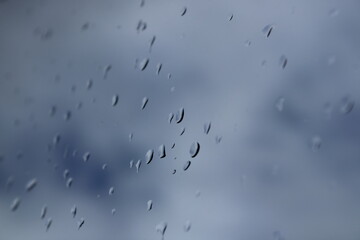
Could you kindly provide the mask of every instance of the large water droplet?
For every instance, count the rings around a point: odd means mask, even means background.
[[[186,6],[185,8],[184,6],[181,12],[181,16],[184,16],[186,14],[187,10]]]
[[[190,148],[190,152],[189,150],[190,155],[192,158],[196,157],[199,152],[200,148],[200,144],[197,142],[193,142]]]

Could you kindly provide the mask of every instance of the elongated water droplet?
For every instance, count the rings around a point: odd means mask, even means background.
[[[104,70],[104,74],[103,78],[106,79],[107,79],[108,74],[111,69],[112,69],[112,65],[107,65]]]
[[[129,165],[130,169],[131,168],[133,167],[134,161],[132,160],[130,160]]]
[[[46,227],[46,232],[49,230],[52,224],[52,218],[48,218],[45,225]]]
[[[92,88],[93,84],[93,80],[91,79],[90,78],[87,82],[86,86],[87,90],[90,90]]]
[[[162,68],[162,64],[160,62],[158,65],[157,63],[156,70],[156,74],[159,75]]]
[[[228,21],[231,21],[233,18],[233,14],[231,14],[228,19]]]
[[[176,169],[173,169],[173,170],[172,174],[176,174]]]
[[[185,172],[190,166],[191,165],[191,161],[188,161],[184,164],[183,169]]]
[[[37,179],[35,178],[32,179],[28,181],[28,184],[27,182],[25,189],[26,187],[26,191],[30,192],[32,190],[36,187],[37,183]]]
[[[285,98],[281,97],[279,98],[278,98],[275,104],[275,109],[276,107],[277,111],[282,112],[284,108]]]
[[[273,28],[273,26],[271,25],[266,25],[262,30],[262,32],[265,36],[267,38],[271,35]]]
[[[83,219],[82,217],[78,222],[78,230],[84,225],[85,221],[84,217]]]
[[[150,211],[152,208],[153,204],[152,200],[149,200],[147,203],[147,211]]]
[[[116,93],[112,98],[112,106],[116,106],[118,103],[119,97]]]
[[[141,165],[141,160],[138,160],[136,164],[135,165],[137,174],[139,172]]]
[[[140,5],[140,7],[143,7],[145,4],[145,0],[141,0]]]
[[[184,108],[180,108],[177,112],[175,117],[176,123],[178,123],[182,122],[182,121],[184,117]]]
[[[173,143],[171,147],[172,150],[175,146],[175,143]]]
[[[149,98],[145,97],[142,99],[142,103],[141,107],[142,111],[146,106],[148,102],[148,99]]]
[[[148,150],[145,156],[146,165],[147,164],[148,164],[152,161],[154,153],[154,150],[150,149],[151,150]]]
[[[172,113],[170,113],[168,117],[168,121],[171,125],[171,123],[174,117],[174,114]]]
[[[156,36],[154,35],[151,40],[150,43],[149,51],[151,52],[151,51],[156,39]]]
[[[44,205],[41,210],[41,214],[40,215],[41,219],[44,219],[46,215],[47,211],[47,207],[48,206]]]
[[[17,210],[19,206],[21,201],[20,200],[19,198],[15,198],[12,202],[10,206],[10,210],[12,211],[16,211]]]
[[[137,29],[136,27],[138,33],[142,31],[145,31],[147,27],[147,23],[141,20],[140,19],[137,25]]]
[[[211,128],[211,122],[207,122],[209,123],[205,123],[204,126],[204,133],[207,134],[208,134]]]
[[[106,170],[108,167],[108,165],[106,163],[102,165],[102,170]]]
[[[69,170],[67,169],[65,169],[63,173],[63,178],[66,179],[69,177]]]
[[[57,111],[57,107],[56,106],[53,106],[50,108],[49,115],[52,117],[55,115]]]
[[[185,130],[185,128],[182,128],[181,133],[180,131],[180,136],[182,136],[184,134]]]
[[[60,142],[61,138],[60,134],[56,134],[53,139],[53,144],[56,145]]]
[[[197,142],[193,142],[190,148],[190,152],[189,150],[190,155],[192,158],[196,157],[199,152],[200,148],[200,144]]]
[[[181,16],[184,16],[186,14],[187,10],[186,6],[185,8],[184,6],[181,12]]]
[[[217,144],[219,144],[221,142],[222,138],[222,136],[217,135],[215,138],[216,145]]]
[[[73,180],[71,177],[67,180],[66,185],[66,187],[69,188],[72,186]]]
[[[159,157],[162,158],[166,157],[165,144],[164,146],[163,144],[159,146],[158,153]]]
[[[111,211],[111,214],[114,215],[115,215],[116,211],[116,209],[114,207]]]
[[[282,68],[283,69],[287,66],[288,60],[286,56],[284,55],[282,55],[279,60],[279,64]]]
[[[71,111],[67,110],[69,111],[66,111],[65,115],[64,113],[64,120],[68,121],[68,119],[69,121],[72,115]]]
[[[144,71],[146,68],[149,62],[149,60],[150,59],[147,58],[143,59],[143,60],[139,62],[139,69],[142,71]]]
[[[188,220],[187,220],[184,225],[184,230],[185,232],[189,232],[191,228],[191,222]]]

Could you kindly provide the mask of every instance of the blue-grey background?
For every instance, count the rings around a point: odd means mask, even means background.
[[[124,239],[133,240],[161,239],[161,234],[154,229],[162,220],[168,223],[164,239],[246,239],[259,240],[270,239],[313,240],[358,239],[360,235],[360,110],[358,105],[360,88],[360,1],[356,0],[197,0],[146,0],[141,8],[141,0],[0,0],[0,240]],[[182,106],[185,110],[184,120],[178,124],[168,122],[169,113],[175,113]],[[201,146],[198,156],[191,160],[189,148],[197,140]],[[144,164],[145,154],[150,148],[155,150],[154,159],[149,165]],[[27,181],[37,178],[37,185],[30,193],[25,190]],[[63,173],[67,168],[73,181],[71,188],[67,188]],[[139,70],[135,63],[149,57],[149,63],[144,71]],[[161,160],[156,151],[161,144],[165,144],[167,156]],[[143,161],[139,171],[129,167],[130,160]],[[17,211],[11,211],[10,206],[15,198],[22,200]],[[269,24],[274,27],[268,39],[261,30]],[[287,66],[282,70],[279,61],[282,55],[288,58]],[[146,22],[147,28],[143,31],[136,30],[139,20]],[[209,121],[212,125],[208,135],[204,134],[203,125]],[[45,219],[40,218],[41,207],[49,207]],[[147,106],[141,111],[141,102],[144,97],[150,98]],[[78,212],[74,219],[69,211],[75,204]],[[191,231],[184,232],[185,221],[191,221]],[[52,224],[47,232],[45,225],[47,218],[52,218]],[[154,209],[147,211],[146,202],[151,199]],[[112,107],[112,97],[117,94],[119,103]],[[85,151],[92,155],[87,163],[83,161]],[[160,75],[156,75],[156,65],[163,63]],[[192,160],[190,168],[183,172],[184,163]],[[86,221],[78,231],[78,222],[82,216]],[[149,46],[154,35],[157,39],[149,52]],[[352,112],[342,110],[354,103]],[[112,186],[116,189],[113,195],[107,194]],[[70,119],[64,120],[67,111],[71,111]],[[91,89],[86,88],[90,78],[93,83]],[[54,139],[58,134],[60,141],[55,145]],[[50,110],[55,107],[55,114],[51,117]],[[110,68],[105,79],[105,68]],[[184,6],[188,10],[181,16]],[[185,134],[179,136],[184,126]],[[214,140],[221,137],[219,144]]]

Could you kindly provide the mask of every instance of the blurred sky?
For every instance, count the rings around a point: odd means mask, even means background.
[[[145,0],[143,6],[140,0],[0,0],[0,240],[124,239],[133,240],[162,239],[155,227],[163,221],[167,223],[164,239],[185,240],[196,239],[309,240],[356,239],[360,236],[360,163],[359,95],[360,47],[360,1],[356,0],[240,0],[197,0]],[[175,113],[184,107],[184,119],[179,123],[167,121],[170,113]],[[200,153],[193,159],[189,153],[192,142],[200,142]],[[154,160],[146,165],[145,154],[150,149],[154,149]],[[32,191],[26,191],[26,185],[34,177],[38,183]],[[159,158],[158,147],[165,144],[166,158]],[[21,200],[16,212],[10,209],[15,197]],[[41,220],[40,213],[44,204],[48,207],[45,218]],[[211,122],[210,133],[204,134],[204,124]],[[262,30],[269,25],[273,28],[269,36]],[[147,200],[153,200],[153,208],[147,212]],[[78,209],[74,219],[70,211],[75,204]],[[48,232],[45,225],[49,217],[53,220]],[[187,221],[191,222],[190,232],[183,231]],[[144,96],[149,99],[145,108],[141,109]],[[88,152],[91,158],[85,163],[82,156]],[[135,165],[138,159],[142,162],[138,174]],[[142,72],[141,65],[147,58],[149,63]],[[69,178],[74,179],[71,187],[65,186]],[[78,230],[78,223],[82,217],[85,224]],[[182,170],[187,161],[191,161],[190,168]],[[119,97],[116,106],[112,105],[114,96]],[[158,64],[163,64],[160,73],[156,73]],[[114,195],[109,195],[110,187],[114,187]]]

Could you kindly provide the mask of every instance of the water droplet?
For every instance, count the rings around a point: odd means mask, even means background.
[[[87,22],[85,23],[81,26],[81,30],[84,31],[88,30],[90,26],[90,24],[91,23]]]
[[[138,173],[141,166],[141,160],[138,160],[136,164],[135,163],[136,171]]]
[[[93,83],[92,79],[89,79],[86,85],[87,90],[90,90],[92,88],[93,84]]]
[[[114,215],[115,215],[116,211],[116,209],[114,207],[111,211],[111,214]]]
[[[184,134],[185,130],[185,128],[182,128],[181,133],[180,131],[180,136],[182,136]]]
[[[178,123],[182,122],[182,121],[184,117],[184,108],[180,108],[177,112],[175,116],[175,120],[177,124]]]
[[[201,195],[201,191],[197,190],[195,194],[195,197],[200,197]]]
[[[168,121],[171,125],[171,123],[174,117],[174,114],[172,113],[170,113],[168,117]]]
[[[189,150],[190,155],[192,158],[196,157],[199,152],[200,148],[200,144],[197,142],[193,142],[190,148],[190,152]]]
[[[75,204],[71,209],[70,212],[72,215],[74,219],[77,213],[77,208]]]
[[[187,10],[186,6],[185,8],[184,6],[181,12],[181,16],[184,16],[186,14]]]
[[[211,122],[207,122],[209,123],[205,123],[204,126],[204,133],[207,134],[208,134],[211,128]]]
[[[28,184],[27,182],[25,189],[26,187],[26,191],[30,192],[32,190],[36,187],[37,183],[37,179],[35,178],[32,179],[28,181]]]
[[[152,200],[148,200],[150,201],[147,201],[147,211],[150,211],[152,208],[153,204]]]
[[[190,166],[191,165],[191,161],[188,161],[184,164],[183,169],[185,172]]]
[[[139,69],[142,71],[144,71],[148,65],[149,61],[149,60],[150,59],[147,58],[143,59],[143,60],[139,62]]]
[[[158,154],[160,158],[162,158],[166,157],[165,144],[164,146],[163,144],[159,146],[158,150]]]
[[[118,103],[119,97],[116,93],[112,98],[112,106],[116,106]]]
[[[90,159],[91,155],[90,152],[85,152],[83,155],[83,161],[86,162]]]
[[[56,145],[60,142],[61,138],[60,134],[56,134],[53,139],[53,144]]]
[[[288,60],[286,56],[284,55],[282,55],[279,60],[279,64],[282,68],[283,69],[287,66]]]
[[[271,25],[266,25],[262,30],[262,32],[266,37],[267,38],[270,36],[273,29],[273,26]]]
[[[142,99],[142,103],[141,107],[142,111],[146,106],[148,102],[148,99],[149,98],[145,97]]]
[[[222,136],[217,135],[215,138],[216,145],[217,144],[219,144],[221,142],[222,138]]]
[[[347,97],[344,97],[341,102],[340,113],[344,115],[351,113],[351,112],[353,109],[355,105],[355,101],[352,100]]]
[[[228,21],[232,21],[233,17],[233,14],[231,14],[228,19]]]
[[[168,73],[167,78],[170,79],[171,79],[172,76],[171,73]]]
[[[53,106],[50,108],[49,115],[52,117],[55,115],[57,111],[57,107],[56,106]]]
[[[102,170],[106,170],[108,167],[108,165],[107,164],[103,164],[102,166]]]
[[[146,165],[147,164],[148,164],[152,161],[154,153],[154,150],[150,149],[151,150],[148,150],[145,156]]]
[[[108,191],[109,195],[113,195],[114,193],[114,187],[110,187],[109,192]]]
[[[164,235],[166,231],[167,227],[167,223],[163,221],[156,225],[155,230],[156,228],[156,232],[160,233],[162,235],[162,239],[164,239]]]
[[[48,218],[46,224],[45,223],[46,228],[46,232],[49,230],[52,224],[52,218]]]
[[[137,27],[138,28],[136,28],[138,33],[142,31],[145,31],[147,27],[147,23],[141,20],[139,20]]]
[[[151,51],[156,39],[156,36],[154,35],[151,40],[150,43],[149,51],[151,52]]]
[[[16,211],[17,210],[19,206],[21,201],[20,200],[19,198],[15,198],[12,202],[10,206],[10,210],[12,211]]]
[[[71,111],[67,110],[69,111],[66,111],[65,115],[64,113],[64,120],[68,121],[68,119],[69,121],[72,115]]]
[[[184,225],[184,230],[185,232],[189,232],[191,228],[191,222],[188,220],[187,220]]]
[[[129,163],[129,167],[132,168],[134,163],[134,161],[132,159]]]
[[[162,64],[160,62],[158,65],[157,63],[156,70],[156,74],[159,75],[162,68]]]
[[[107,79],[108,74],[112,68],[112,65],[107,65],[104,69],[104,74],[103,79]]]
[[[175,146],[175,143],[173,143],[171,147],[172,150]]]
[[[250,40],[246,40],[244,44],[246,47],[252,46],[251,45],[252,42]]]
[[[173,170],[172,174],[176,174],[176,169],[173,169]]]
[[[6,182],[6,190],[9,191],[13,185],[15,180],[13,176],[9,176]]]
[[[143,7],[145,4],[145,0],[141,0],[140,7]]]
[[[69,188],[72,186],[73,180],[71,177],[67,180],[66,185],[66,187]]]
[[[68,178],[69,174],[69,170],[67,169],[65,169],[63,173],[63,178],[66,179]]]
[[[85,222],[84,218],[81,218],[79,222],[78,220],[78,230],[83,226]]]
[[[284,108],[285,98],[281,97],[279,98],[278,98],[275,104],[275,108],[280,112],[282,112]]]
[[[133,138],[133,133],[130,133],[129,136],[129,142],[131,142]]]
[[[311,149],[315,152],[319,151],[319,148],[320,150],[322,144],[322,140],[320,136],[313,136],[311,140]]]
[[[41,214],[40,215],[41,219],[44,219],[46,215],[47,211],[47,207],[48,206],[44,205],[41,210]]]

